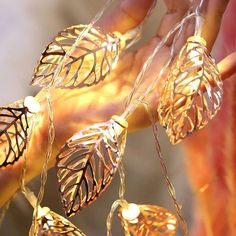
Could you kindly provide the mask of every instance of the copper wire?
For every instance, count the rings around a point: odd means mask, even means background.
[[[158,129],[157,124],[155,120],[154,116],[148,104],[149,103],[143,102],[142,103],[147,111],[148,112],[150,121],[151,121],[153,134],[155,142],[155,148],[160,162],[161,168],[167,187],[169,193],[172,200],[172,202],[175,208],[175,211],[179,220],[179,222],[182,228],[183,235],[186,236],[188,235],[188,231],[187,224],[182,214],[182,211],[181,206],[178,202],[175,189],[169,177],[167,165],[165,159],[162,154],[161,149],[158,138]]]
[[[36,222],[38,214],[38,210],[41,203],[43,199],[45,187],[47,179],[47,175],[48,165],[52,152],[53,144],[55,136],[55,131],[53,121],[53,110],[52,106],[50,89],[47,89],[46,93],[47,103],[48,112],[49,124],[48,141],[48,145],[42,171],[41,174],[41,182],[39,192],[37,196],[37,198],[36,205],[34,209],[34,213],[33,218],[34,224],[36,227]]]
[[[115,201],[112,205],[109,213],[107,219],[106,223],[107,227],[107,236],[112,236],[111,230],[112,226],[112,222],[114,213],[117,208],[119,207],[126,208],[128,204],[126,200],[122,199],[119,199]]]
[[[25,153],[23,161],[21,173],[20,180],[20,185],[21,191],[22,193],[29,202],[34,209],[36,205],[36,198],[34,194],[27,188],[25,183],[25,179],[27,168],[27,159],[29,148],[29,142],[31,138],[32,134],[32,132],[34,129],[35,125],[37,121],[37,114],[36,114],[34,115],[33,116],[31,122],[29,133],[27,140],[27,144]]]
[[[112,236],[111,230],[112,226],[112,222],[114,213],[116,209],[120,206],[124,208],[127,208],[128,206],[128,202],[124,199],[125,191],[125,173],[123,163],[121,162],[118,169],[120,178],[119,195],[119,199],[115,201],[112,205],[109,213],[107,219],[107,236]]]
[[[121,162],[118,169],[120,178],[119,194],[119,198],[122,199],[124,199],[125,191],[125,172],[124,167],[122,162]]]

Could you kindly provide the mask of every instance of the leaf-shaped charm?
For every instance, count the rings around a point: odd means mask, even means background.
[[[6,166],[15,163],[23,154],[27,144],[28,128],[29,128],[27,116],[27,108],[23,107],[11,106],[13,107],[1,107],[0,110],[0,167]]]
[[[118,37],[119,33],[113,34],[109,33],[109,34],[104,33],[98,28],[92,27],[84,37],[76,43],[77,38],[84,29],[85,29],[86,25],[77,25],[65,29],[59,33],[47,47],[43,53],[34,71],[32,85],[38,85],[42,87],[74,88],[79,88],[94,85],[102,81],[115,65],[116,65],[121,48],[124,46],[124,42]],[[72,46],[76,48],[71,51]]]
[[[86,235],[79,230],[79,229],[66,219],[63,217],[50,210],[50,209],[46,207],[39,209],[39,215],[36,221],[36,226],[34,225],[33,224],[30,230],[30,236],[62,236],[60,235],[67,236],[84,236]]]
[[[159,119],[161,125],[165,127],[171,142],[174,144],[179,142],[186,137],[192,134],[193,132],[202,128],[216,115],[221,106],[223,92],[222,87],[222,81],[218,70],[214,60],[209,54],[207,49],[205,40],[200,37],[193,36],[189,38],[187,42],[183,47],[176,62],[173,66],[167,79],[166,85],[160,99],[158,107]]]
[[[30,121],[32,113],[37,113],[38,109],[38,105],[34,100],[34,98],[29,96],[25,98],[25,100],[18,101],[14,103],[0,108],[0,167],[5,167],[8,165],[13,164],[23,155],[27,145],[27,141]]]
[[[112,119],[107,122],[93,125],[79,132],[69,139],[62,148],[57,158],[58,175],[58,179],[60,186],[60,191],[65,211],[67,216],[71,216],[81,209],[86,207],[96,200],[99,195],[108,187],[115,173],[123,155],[126,141],[127,127],[128,125],[126,121],[115,115]]]
[[[157,206],[151,205],[138,205],[131,203],[126,210],[125,208],[120,208],[118,215],[120,218],[125,231],[125,235],[128,236],[173,236],[176,232],[177,224],[177,220],[174,214],[163,208]],[[139,212],[135,209],[138,207],[139,208]],[[131,217],[134,216],[134,218]]]

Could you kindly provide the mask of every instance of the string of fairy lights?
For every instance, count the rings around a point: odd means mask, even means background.
[[[145,99],[153,90],[160,79],[167,73],[167,77],[157,110],[160,123],[165,128],[171,143],[175,144],[184,139],[195,131],[205,127],[220,109],[223,93],[221,78],[214,60],[210,55],[206,46],[206,42],[201,35],[202,19],[200,12],[203,2],[201,0],[196,9],[188,11],[181,21],[168,32],[157,45],[143,65],[136,79],[132,90],[126,101],[126,106],[121,116],[114,114],[108,121],[94,124],[79,131],[66,141],[57,155],[56,162],[59,190],[66,216],[71,217],[90,205],[108,188],[115,174],[119,170],[121,182],[118,200],[114,201],[107,219],[107,236],[111,235],[113,213],[117,211],[126,235],[166,235],[170,236],[176,233],[178,219],[182,228],[183,234],[187,236],[187,228],[175,195],[174,189],[165,172],[166,181],[176,210],[176,215],[164,208],[153,205],[140,205],[133,203],[128,203],[125,199],[124,169],[122,163],[126,142],[128,124],[127,119],[137,108],[141,104],[145,104]],[[94,26],[112,1],[108,1],[103,8],[88,25],[80,25],[72,26],[60,32],[46,48],[34,70],[33,79],[31,84],[42,87],[47,97],[49,114],[49,131],[48,148],[41,176],[41,186],[38,197],[29,189],[25,185],[25,177],[28,147],[32,131],[37,125],[37,116],[41,111],[41,102],[35,97],[29,96],[22,100],[0,107],[0,168],[7,168],[13,165],[21,158],[25,159],[22,171],[21,182],[21,189],[25,196],[31,204],[34,210],[32,225],[30,229],[30,235],[86,235],[69,221],[46,207],[41,207],[45,184],[47,177],[47,166],[51,154],[54,137],[53,114],[50,95],[52,89],[76,89],[93,86],[103,81],[116,66],[119,60],[120,54],[141,37],[142,22],[140,26],[124,34],[117,32],[104,33],[100,28]],[[157,72],[153,80],[145,88],[145,92],[140,94],[139,90],[143,85],[144,77],[158,52],[172,35],[174,37],[169,59],[164,63],[161,71]],[[195,18],[196,25],[194,34],[190,36],[175,58],[175,44],[187,22]]]

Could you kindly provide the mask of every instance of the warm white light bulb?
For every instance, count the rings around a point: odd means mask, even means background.
[[[28,108],[29,112],[34,114],[39,112],[40,110],[40,105],[36,100],[35,98],[31,96],[27,96],[24,100],[24,106]]]
[[[38,207],[38,217],[39,219],[47,215],[50,211],[51,210],[47,207],[42,207],[44,208]]]
[[[133,220],[137,219],[140,214],[140,209],[138,205],[133,203],[128,204],[128,207],[122,209],[122,217],[126,220],[131,221],[135,221]]]

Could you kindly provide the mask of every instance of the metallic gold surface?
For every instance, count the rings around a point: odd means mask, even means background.
[[[158,107],[159,118],[161,125],[165,127],[171,143],[176,144],[194,132],[204,127],[216,114],[221,107],[223,91],[222,88],[222,81],[218,70],[214,60],[209,54],[206,47],[205,40],[199,37],[190,37],[187,42],[183,47],[169,74],[163,93],[162,93]]]
[[[122,216],[122,212],[123,208],[120,208],[118,215],[120,218],[125,231],[125,235],[128,236],[173,236],[176,232],[177,224],[177,220],[174,214],[163,208],[157,206],[151,205],[138,205],[140,210],[140,214],[137,218],[130,221],[126,219]]]
[[[60,186],[60,192],[65,211],[67,216],[72,216],[81,209],[86,207],[95,201],[100,195],[109,185],[117,169],[123,155],[126,139],[127,128],[123,127],[111,119],[108,122],[95,124],[79,132],[69,139],[62,148],[58,156],[57,157],[58,179]]]
[[[39,211],[39,216],[36,221],[36,231],[35,233],[32,227],[31,227],[29,235],[32,236],[58,236],[62,235],[67,236],[86,236],[79,229],[70,222],[61,216],[52,211],[49,210],[51,209],[44,207],[46,208],[41,208]]]
[[[27,116],[28,108],[24,106],[22,100],[8,105],[4,107],[0,107],[0,167],[2,167],[13,164],[23,155],[26,148],[27,142],[28,133],[29,125],[29,117]]]
[[[104,79],[106,76],[117,63],[121,47],[120,42],[122,41],[115,35],[110,33],[108,34],[103,33],[99,28],[92,27],[84,38],[79,41],[72,53],[66,60],[64,65],[60,70],[57,77],[56,74],[58,67],[64,58],[63,58],[69,51],[76,41],[77,38],[87,25],[75,25],[77,26],[72,26],[60,32],[47,47],[43,53],[34,71],[32,85],[38,85],[42,87],[74,88],[78,88],[95,85]]]

